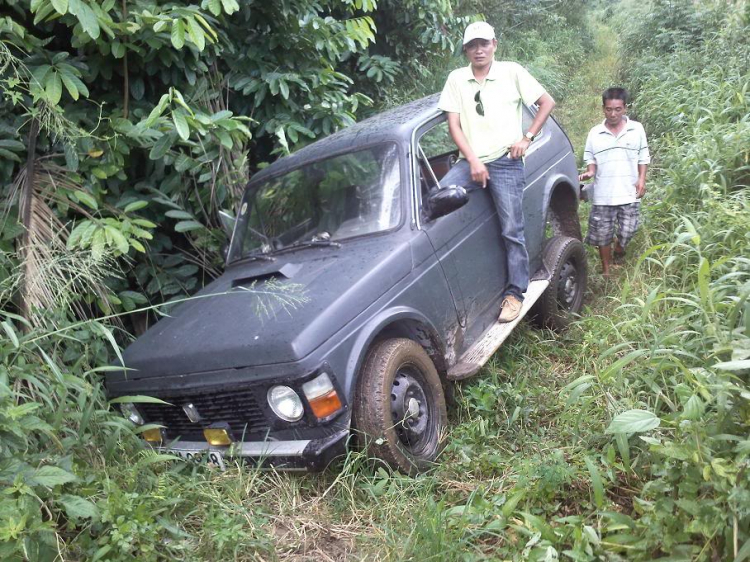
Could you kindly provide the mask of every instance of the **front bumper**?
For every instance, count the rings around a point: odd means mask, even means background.
[[[178,441],[167,445],[153,448],[161,452],[179,451],[198,454],[214,452],[220,453],[225,461],[239,460],[263,468],[275,468],[285,470],[320,471],[326,468],[332,460],[345,453],[349,430],[340,430],[324,438],[304,440],[272,441],[237,443],[226,447],[212,446],[204,441]]]

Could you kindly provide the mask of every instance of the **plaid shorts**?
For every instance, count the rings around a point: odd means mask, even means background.
[[[602,205],[593,205],[589,217],[588,233],[585,242],[594,246],[606,246],[612,243],[615,232],[616,222],[618,226],[617,235],[620,246],[624,249],[636,232],[639,225],[639,215],[640,201],[634,203],[614,206]]]

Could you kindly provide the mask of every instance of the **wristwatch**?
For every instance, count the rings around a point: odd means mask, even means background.
[[[525,134],[525,138],[532,142],[535,140],[536,136],[529,131],[528,130]]]

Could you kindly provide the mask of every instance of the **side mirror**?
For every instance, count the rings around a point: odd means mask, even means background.
[[[452,185],[431,192],[427,199],[427,206],[426,215],[429,220],[434,220],[450,213],[462,207],[468,202],[469,198],[467,191],[463,186]]]
[[[580,183],[579,188],[580,186],[579,197],[581,201],[588,201],[589,199],[589,190],[592,184],[588,184]]]
[[[228,239],[232,239],[231,238],[236,221],[236,218],[226,211],[220,210],[218,214],[221,225],[226,234]]]

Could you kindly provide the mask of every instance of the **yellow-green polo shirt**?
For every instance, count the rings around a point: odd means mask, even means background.
[[[459,113],[462,130],[474,152],[482,162],[492,161],[502,156],[512,145],[523,137],[522,123],[523,115],[522,110],[523,104],[529,105],[535,103],[546,91],[526,69],[517,63],[506,61],[493,61],[489,73],[481,86],[475,78],[470,65],[453,71],[449,76],[440,97],[438,108],[449,113]],[[479,115],[476,110],[475,94],[480,91],[485,116]]]

